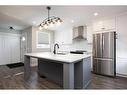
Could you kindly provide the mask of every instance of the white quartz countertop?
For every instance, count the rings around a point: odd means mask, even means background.
[[[74,54],[68,53],[64,55],[60,54],[54,54],[51,52],[42,52],[38,53],[28,53],[24,55],[27,56],[38,58],[47,59],[57,61],[66,62],[70,63],[81,60],[83,59],[91,56],[91,54]]]

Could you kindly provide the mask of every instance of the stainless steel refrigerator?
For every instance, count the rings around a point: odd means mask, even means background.
[[[101,33],[93,34],[93,72],[99,74],[111,76],[115,76],[116,74],[116,32],[107,32],[105,33]]]

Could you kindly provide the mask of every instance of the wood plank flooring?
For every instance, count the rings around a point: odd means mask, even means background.
[[[44,79],[46,78],[42,78],[39,76],[38,75],[36,71],[36,68],[33,68],[32,74],[30,80],[26,81],[24,79],[24,69],[23,67],[19,67],[11,69],[6,66],[0,66],[0,89],[63,89],[63,88],[59,86],[59,85],[54,82],[50,80]],[[92,74],[92,80],[91,84],[86,88],[89,89],[127,89],[127,79],[125,78],[118,77],[114,78],[108,77]]]
[[[33,68],[32,73],[30,80],[26,81],[24,79],[24,69],[23,67],[19,67],[11,69],[6,66],[0,66],[0,89],[62,89],[59,85],[53,82],[54,81],[47,80],[38,76],[36,72],[36,68]]]
[[[127,78],[119,77],[114,77],[116,78],[104,76],[100,75],[92,74],[92,81],[90,85],[89,85],[87,89],[127,89]]]

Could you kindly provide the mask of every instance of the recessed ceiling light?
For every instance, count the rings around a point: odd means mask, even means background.
[[[71,20],[71,23],[74,23],[74,20]]]
[[[95,11],[94,16],[98,16],[98,13],[96,12]]]
[[[34,21],[31,22],[34,24],[36,24],[36,22]]]

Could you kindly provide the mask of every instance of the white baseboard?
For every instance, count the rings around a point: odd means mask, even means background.
[[[117,72],[116,76],[123,77],[127,78],[127,75],[122,74],[118,74]]]

